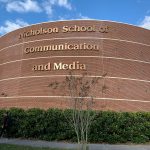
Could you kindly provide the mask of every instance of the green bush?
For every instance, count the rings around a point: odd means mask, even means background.
[[[52,140],[59,140],[76,141],[76,135],[74,131],[69,122],[71,118],[71,110],[63,110],[55,109],[43,110],[35,108],[27,110],[13,108],[8,110],[10,117],[10,123],[9,136],[14,137],[31,138],[47,140],[51,141]],[[150,141],[150,112],[140,112],[134,113],[124,112],[94,111],[90,114],[94,115],[94,118],[90,127],[89,136],[89,142],[100,143],[104,142],[107,143],[124,143],[128,142],[135,143],[144,143]],[[6,110],[2,109],[0,112],[0,126],[2,125],[2,121],[3,115]]]

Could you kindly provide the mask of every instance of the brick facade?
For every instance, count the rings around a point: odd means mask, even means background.
[[[70,70],[63,69],[46,71],[33,71],[33,65],[44,65],[58,63],[72,64],[74,62],[86,65],[86,70],[78,69],[77,68],[73,70],[73,75],[81,75],[86,72],[87,74],[87,80],[91,79],[93,76],[102,77],[105,73],[105,78],[102,78],[91,93],[94,98],[95,104],[95,109],[100,110],[129,111],[150,111],[150,31],[139,27],[120,23],[105,21],[75,20],[77,21],[64,21],[43,23],[30,26],[16,30],[5,35],[0,38],[0,108],[20,107],[26,109],[36,107],[47,109],[52,107],[61,108],[65,108],[69,107],[68,103],[69,99],[69,94],[64,94],[64,90],[54,90],[48,87],[49,83],[56,81],[58,82],[63,81]],[[89,44],[89,50],[85,49],[76,49],[54,50],[25,53],[25,49],[28,48],[38,50],[40,46],[56,45],[60,45],[63,44],[71,44],[71,49],[72,45]],[[90,45],[97,45],[99,46],[98,50],[90,50]],[[65,25],[72,30],[67,32],[62,30]],[[59,31],[51,33],[51,29],[55,29],[56,27]],[[75,27],[79,27],[80,31],[72,31]],[[106,88],[104,92],[102,89],[104,84]],[[37,34],[35,35],[28,35],[30,34]]]

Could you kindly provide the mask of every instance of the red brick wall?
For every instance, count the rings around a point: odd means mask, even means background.
[[[91,76],[102,76],[106,74],[105,78],[101,79],[96,87],[91,92],[91,94],[94,98],[95,104],[94,109],[100,110],[129,111],[150,111],[150,31],[142,28],[124,24],[106,21],[86,21],[80,20],[78,21],[65,21],[46,23],[34,25],[16,30],[5,35],[0,38],[0,108],[21,107],[26,109],[29,108],[38,107],[46,109],[52,107],[65,108],[69,107],[69,94],[64,94],[65,92],[61,89],[54,90],[48,87],[49,83],[56,81],[63,81],[66,75],[68,75],[69,70],[41,71],[33,71],[32,69],[33,65],[40,64],[45,64],[49,62],[53,63],[57,62],[70,63],[77,61],[86,65],[88,71],[78,70],[73,71],[75,75],[82,75],[82,73],[87,72],[87,78],[88,80],[92,78]],[[34,30],[42,28],[57,27],[60,29],[64,26],[74,26],[72,25],[85,26],[91,26],[95,25],[96,27],[107,26],[109,27],[108,33],[94,32],[77,32],[61,33],[63,32],[40,35],[19,39],[20,33],[26,32],[32,29]],[[32,47],[53,44],[60,44],[63,43],[86,43],[99,45],[99,50],[95,51],[89,50],[71,50],[55,51],[41,52],[25,54],[23,50],[27,47]],[[102,88],[103,85],[107,86],[106,90],[102,92]]]

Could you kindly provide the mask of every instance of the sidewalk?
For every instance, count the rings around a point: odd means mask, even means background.
[[[34,141],[36,140],[28,140],[18,139],[14,139],[0,138],[0,144],[4,143],[7,144],[22,145],[36,147],[45,147],[58,148],[75,149],[77,148],[77,144],[68,143],[58,142],[51,142],[38,140]],[[92,150],[150,150],[150,145],[118,145],[102,144],[89,144],[89,149]]]

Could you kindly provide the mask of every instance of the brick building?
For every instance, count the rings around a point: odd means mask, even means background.
[[[69,93],[64,94],[64,89],[56,90],[49,88],[49,84],[54,81],[62,82],[71,70],[73,75],[80,76],[85,72],[87,80],[88,80],[94,77],[98,77],[102,78],[91,93],[94,98],[95,105],[95,109],[122,111],[150,111],[150,31],[139,27],[115,22],[90,20],[78,20],[74,21],[63,21],[42,23],[22,28],[9,33],[1,37],[0,38],[0,107],[3,108],[18,107],[25,108],[30,108],[37,107],[46,109],[51,107],[62,108],[68,108]]]

